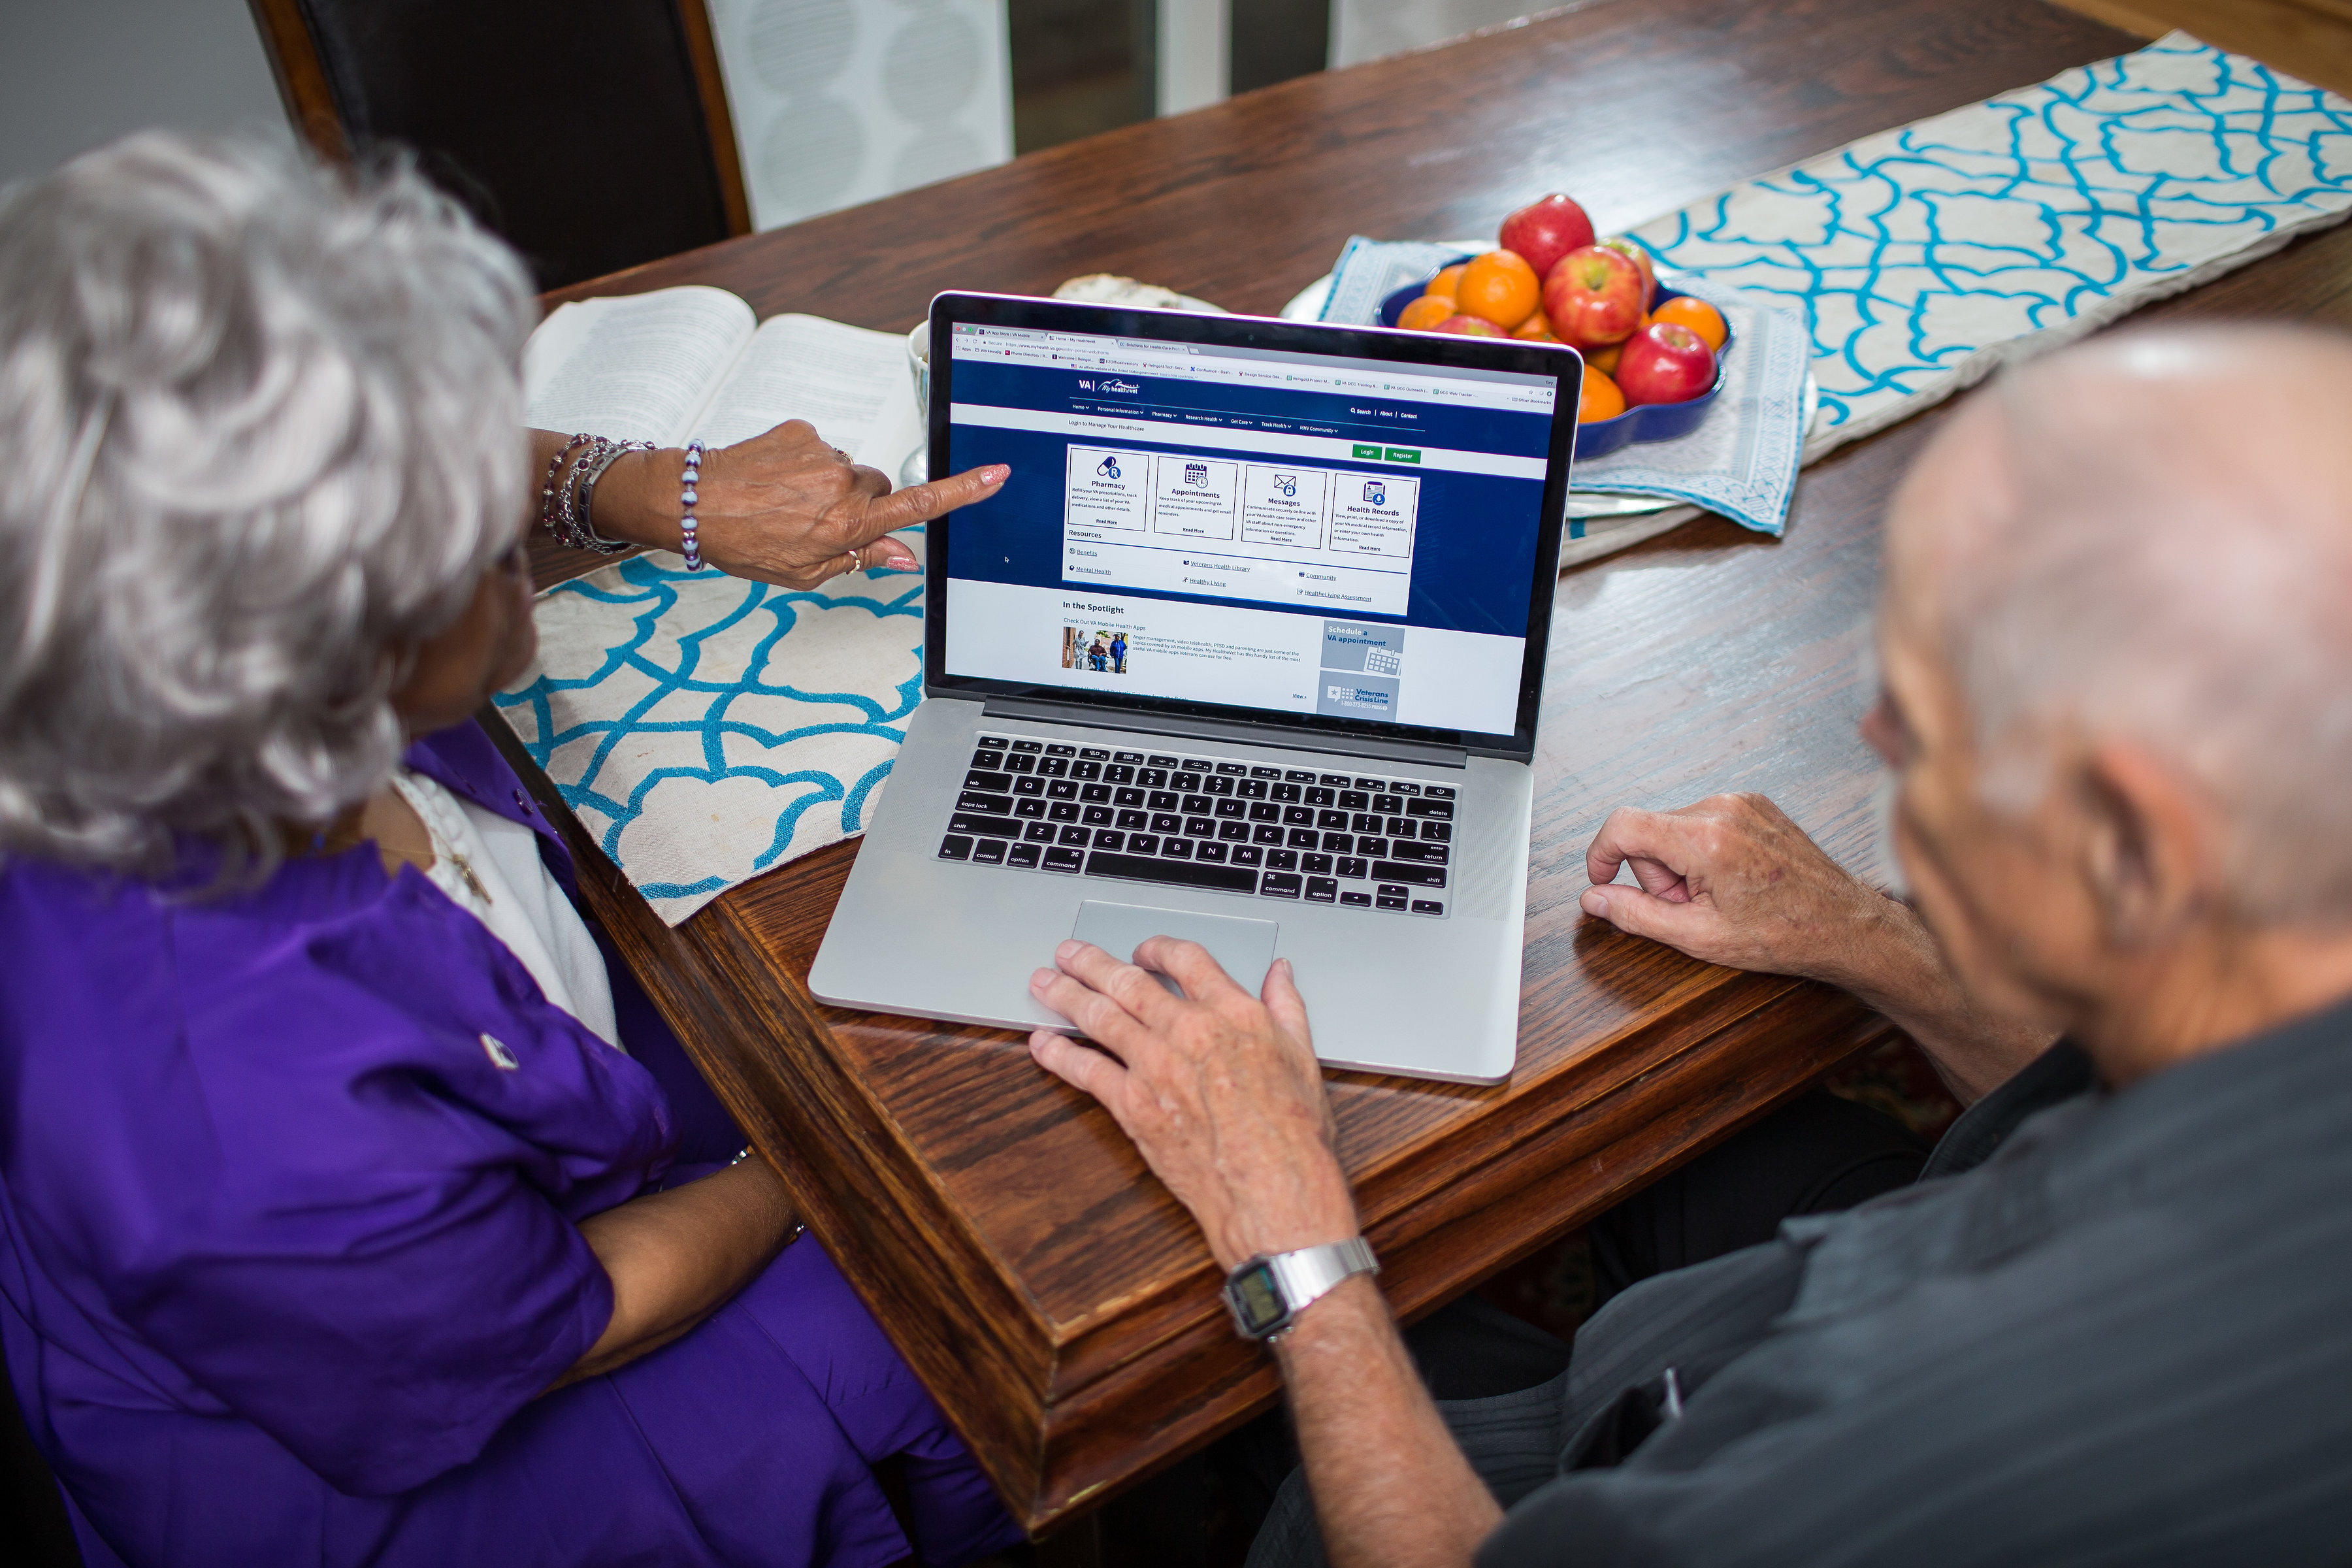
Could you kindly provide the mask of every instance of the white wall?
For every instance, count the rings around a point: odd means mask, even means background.
[[[285,142],[292,137],[246,0],[0,0],[0,184],[46,171],[65,159],[138,128],[155,124],[207,131],[251,131]]]

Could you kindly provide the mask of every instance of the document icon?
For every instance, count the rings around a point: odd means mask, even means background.
[[[1378,506],[1385,503],[1387,496],[1384,481],[1376,479],[1365,481],[1363,489],[1363,499],[1366,504]]]

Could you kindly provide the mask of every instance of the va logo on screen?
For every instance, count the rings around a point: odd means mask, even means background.
[[[1122,477],[1115,455],[1107,455],[1096,471],[1101,476],[1115,479]]]
[[[1201,463],[1186,463],[1184,473],[1184,482],[1188,484],[1206,488],[1209,482],[1207,465]]]
[[[1286,498],[1295,499],[1297,489],[1297,479],[1295,475],[1282,474],[1276,474],[1272,479],[1273,488]]]
[[[1363,488],[1363,497],[1365,503],[1376,506],[1385,504],[1386,493],[1384,482],[1380,480],[1367,480]]]

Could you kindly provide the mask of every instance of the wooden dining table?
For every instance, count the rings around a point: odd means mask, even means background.
[[[697,282],[735,290],[764,315],[793,310],[903,331],[944,288],[1043,294],[1075,274],[1125,273],[1243,311],[1269,313],[1329,266],[1349,234],[1402,238],[1491,233],[1505,212],[1550,190],[1573,193],[1607,233],[1850,140],[2134,48],[2141,40],[2032,0],[1591,0],[1442,47],[1295,80],[1201,111],[1122,129],[961,179],[580,285],[549,301]],[[1721,791],[1762,791],[1861,875],[1887,873],[1873,807],[1878,772],[1855,727],[1865,706],[1881,513],[1894,484],[1944,415],[1929,412],[1805,470],[1780,540],[1708,518],[1559,578],[1539,732],[1517,1067],[1505,1085],[1479,1089],[1334,1070],[1327,1076],[1339,1143],[1391,1304],[1411,1319],[1522,1258],[1890,1035],[1885,1022],[1827,986],[1705,965],[1583,917],[1584,846],[1612,807],[1679,805]],[[1233,1333],[1202,1235],[1102,1110],[1034,1067],[1018,1035],[822,1006],[803,983],[858,845],[842,842],[735,888],[673,931],[580,834],[586,896],[723,1099],[782,1176],[814,1232],[946,1411],[1021,1522],[1046,1533],[1270,1406],[1279,1392],[1271,1357]],[[2325,232],[2162,308],[2173,315],[2283,314],[2352,321],[2352,231]],[[543,583],[589,564],[548,545],[538,562]]]

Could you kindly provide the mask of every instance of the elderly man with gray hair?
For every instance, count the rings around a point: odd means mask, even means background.
[[[1953,417],[1904,482],[1889,514],[1878,647],[1884,689],[1864,729],[1895,773],[1894,842],[1911,890],[1902,903],[1843,873],[1768,801],[1721,796],[1676,812],[1618,811],[1591,845],[1588,914],[1706,959],[1843,984],[1908,1028],[1970,1106],[1911,1184],[1848,1211],[1792,1217],[1759,1243],[1659,1271],[1614,1298],[1546,1363],[1518,1342],[1493,1360],[1552,1370],[1533,1384],[1439,1403],[1370,1279],[1343,1264],[1294,1300],[1276,1345],[1303,1462],[1260,1537],[1253,1563],[2340,1563],[2352,1545],[2352,342],[2280,326],[2117,333],[2016,372]],[[1222,1264],[1264,1284],[1264,1260],[1357,1238],[1297,992],[1280,964],[1254,999],[1192,946],[1155,938],[1129,963],[1071,942],[1033,987],[1100,1046],[1038,1033],[1036,1059],[1105,1103],[1199,1221]]]

